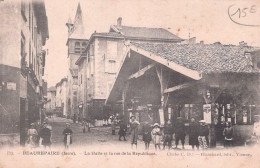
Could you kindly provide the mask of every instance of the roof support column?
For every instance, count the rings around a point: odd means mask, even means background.
[[[160,118],[160,124],[164,124],[165,107],[166,107],[168,99],[169,93],[168,95],[164,94],[164,90],[167,88],[169,80],[169,72],[165,71],[165,69],[163,69],[162,65],[156,65],[156,72],[159,79],[160,84],[161,100],[161,105],[159,113],[160,113],[161,110],[163,113],[164,114],[159,114]]]
[[[124,85],[122,93],[122,112],[124,117],[127,117],[125,116],[126,112],[126,106],[125,104],[126,100],[125,102],[126,98],[126,93],[129,87],[129,83],[127,80],[124,84]]]

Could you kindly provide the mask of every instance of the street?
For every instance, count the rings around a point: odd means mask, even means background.
[[[73,123],[71,120],[63,118],[50,118],[49,120],[48,118],[49,124],[52,128],[52,135],[51,139],[52,143],[52,147],[63,147],[63,141],[64,135],[63,137],[62,133],[65,128],[67,122],[71,123],[70,124],[70,128],[72,129],[73,133],[73,137],[72,143],[73,141],[71,148],[78,147],[78,146],[87,148],[89,147],[93,148],[94,147],[104,148],[108,147],[111,149],[131,149],[131,143],[129,139],[129,135],[126,136],[127,141],[123,141],[123,137],[121,142],[117,139],[119,138],[117,134],[119,128],[116,129],[116,135],[112,135],[111,132],[111,127],[95,127],[91,128],[90,132],[83,133],[83,128],[80,123]],[[138,145],[138,149],[140,150],[144,150],[145,146],[142,140],[142,136],[139,135]],[[154,151],[154,146],[152,142],[151,141],[150,149]],[[190,149],[190,145],[185,145],[185,149]],[[174,141],[173,139],[173,143],[174,145]],[[188,142],[185,143],[188,144]]]
[[[76,146],[87,147],[92,147],[97,145],[100,147],[105,146],[103,147],[108,146],[111,148],[119,148],[123,147],[124,148],[128,146],[131,147],[130,142],[131,141],[119,141],[117,135],[112,135],[111,132],[111,127],[97,127],[91,128],[90,132],[83,133],[83,128],[81,124],[79,123],[74,123],[70,120],[62,118],[49,118],[49,123],[52,127],[52,137],[51,139],[53,148],[54,147],[62,147],[63,145],[63,141],[64,135],[63,137],[62,133],[65,128],[66,121],[67,122],[71,123],[70,128],[72,129],[73,133],[73,138],[72,143],[73,141],[72,147],[78,147]],[[139,145],[140,143],[142,143],[140,140]]]
[[[73,133],[73,137],[71,148],[79,147],[90,148],[96,147],[100,148],[119,149],[131,149],[131,143],[129,139],[130,138],[128,134],[127,135],[126,139],[128,140],[127,141],[123,141],[123,137],[121,142],[117,139],[119,138],[117,134],[119,128],[117,127],[116,131],[116,135],[112,135],[111,132],[111,128],[110,126],[106,127],[95,127],[91,128],[90,132],[83,133],[83,128],[80,123],[73,123],[72,120],[61,118],[56,117],[54,118],[48,118],[49,124],[52,128],[52,135],[51,139],[52,143],[52,147],[63,147],[63,141],[64,135],[63,137],[62,133],[65,128],[67,122],[71,123],[70,124],[70,128],[72,129]],[[143,136],[139,135],[138,144],[138,150],[144,150],[145,148],[144,142],[142,141],[142,137]],[[187,150],[191,150],[191,148],[188,144],[188,138],[186,135],[185,145],[185,149]],[[153,142],[151,142],[150,146],[150,150],[155,150]],[[175,144],[174,138],[172,142],[173,148]],[[179,144],[178,148],[181,148],[181,144]],[[161,144],[161,150],[163,146]]]

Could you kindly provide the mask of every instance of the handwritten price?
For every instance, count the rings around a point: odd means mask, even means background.
[[[238,5],[234,5],[229,6],[228,11],[228,15],[231,20],[232,21],[237,24],[240,25],[244,26],[248,26],[259,27],[260,25],[255,23],[257,21],[259,22],[259,15],[257,13],[257,7],[256,5],[252,5],[247,7],[239,7]],[[253,19],[253,24],[252,22]]]

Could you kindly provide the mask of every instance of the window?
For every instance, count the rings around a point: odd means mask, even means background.
[[[80,53],[81,51],[80,44],[81,43],[77,42],[75,44],[75,53]]]
[[[117,42],[115,41],[107,41],[107,59],[113,59],[111,60],[116,59],[117,55]]]
[[[104,56],[105,62],[105,72],[113,74],[115,74],[117,69],[116,63],[117,51],[117,42],[115,41],[107,41],[107,54],[108,55]]]
[[[86,45],[87,47],[86,42],[83,42],[82,45],[82,53],[85,54],[86,54]]]
[[[115,74],[117,69],[116,66],[116,61],[114,60],[106,60],[105,65],[105,72],[113,74]]]
[[[92,44],[90,45],[89,54],[90,56],[94,56],[94,45]]]

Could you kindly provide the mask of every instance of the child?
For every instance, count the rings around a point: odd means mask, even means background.
[[[155,145],[155,149],[157,150],[157,146],[160,150],[160,141],[161,131],[158,123],[156,123],[155,122],[154,127],[151,133],[152,137],[153,140]]]

